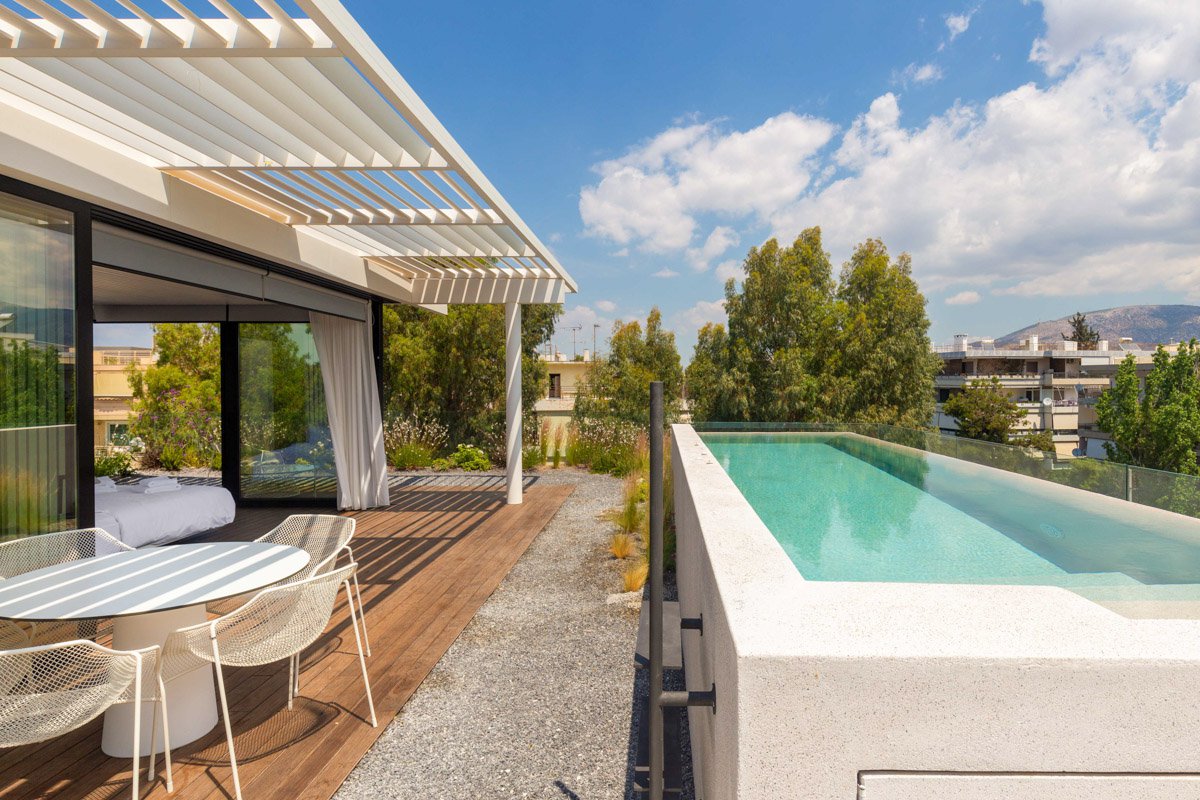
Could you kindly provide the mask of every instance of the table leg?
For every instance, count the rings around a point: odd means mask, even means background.
[[[216,726],[218,719],[212,666],[206,665],[168,681],[166,687],[172,747],[177,747],[200,738]],[[203,604],[173,610],[114,618],[113,647],[119,650],[133,649],[162,644],[170,633],[177,629],[206,621],[207,616]],[[133,703],[116,704],[105,713],[101,750],[111,756],[128,758],[132,756],[133,718]],[[143,700],[142,707],[140,755],[149,755],[151,723],[156,703]],[[143,697],[152,696],[155,687],[152,677],[143,681]],[[162,752],[163,727],[160,721],[156,727],[157,749]]]

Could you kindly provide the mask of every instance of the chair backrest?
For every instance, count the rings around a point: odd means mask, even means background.
[[[339,551],[349,543],[355,533],[356,523],[355,518],[336,515],[306,514],[296,514],[288,517],[278,526],[256,541],[293,546],[304,550],[310,554],[309,566],[282,583],[290,583],[306,579],[331,567]]]
[[[86,640],[75,641],[0,652],[0,747],[10,747],[42,741],[72,731],[98,716],[114,703],[125,699],[138,671],[149,651],[116,651]]]
[[[16,539],[0,544],[0,578],[9,578],[39,569],[82,559],[133,549],[101,528],[87,528],[42,534]]]
[[[299,652],[318,639],[328,624],[339,587],[352,576],[357,564],[350,565],[293,583],[277,585],[260,592],[240,608],[213,620],[178,630],[168,636],[163,648],[164,671],[174,675],[189,669],[198,661],[214,661],[212,639],[216,639],[221,664],[232,666],[254,666],[276,662]]]

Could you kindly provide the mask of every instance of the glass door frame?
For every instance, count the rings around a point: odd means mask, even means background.
[[[95,519],[94,494],[90,489],[94,481],[94,434],[92,416],[94,402],[92,362],[93,344],[92,251],[92,207],[91,203],[0,174],[0,192],[64,211],[73,216],[74,274],[74,335],[75,357],[74,380],[74,407],[75,441],[73,470],[76,482],[75,493],[75,525],[80,528],[93,526]]]
[[[220,338],[221,354],[222,484],[233,496],[238,507],[317,508],[337,509],[336,495],[332,497],[247,497],[242,493],[241,378],[241,345],[240,322],[222,322],[220,326]],[[232,458],[226,454],[235,454]],[[377,373],[377,381],[381,376]]]
[[[76,479],[76,524],[81,528],[95,525],[94,494],[88,490],[94,483],[94,434],[93,425],[94,389],[91,365],[93,354],[93,222],[101,222],[211,255],[252,266],[370,303],[376,377],[381,406],[384,398],[383,305],[391,301],[358,288],[154,223],[148,220],[29,183],[0,173],[0,192],[61,209],[74,215],[76,381],[75,386],[76,447],[74,452]],[[219,321],[221,337],[222,425],[222,453],[241,453],[239,416],[238,323]],[[222,484],[231,492],[239,507],[319,507],[327,503],[319,499],[258,499],[241,497],[237,459],[222,458]],[[337,501],[329,500],[328,505],[335,508]]]

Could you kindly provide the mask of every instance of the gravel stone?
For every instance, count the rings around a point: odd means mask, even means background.
[[[538,472],[534,483],[575,483],[575,491],[484,605],[335,796],[340,800],[376,798],[625,798],[633,748],[631,713],[636,689],[632,661],[637,625],[637,607],[606,603],[607,596],[621,590],[620,565],[606,552],[610,527],[599,516],[620,503],[621,480],[565,468]]]

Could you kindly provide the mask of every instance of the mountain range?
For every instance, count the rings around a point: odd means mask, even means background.
[[[1089,324],[1098,331],[1100,338],[1108,340],[1115,349],[1120,338],[1129,337],[1137,344],[1166,344],[1200,337],[1200,305],[1132,305],[1083,312]],[[1069,332],[1068,316],[1054,320],[1038,322],[997,338],[996,345],[1016,344],[1031,335],[1038,335],[1040,342],[1061,341],[1065,332]]]

